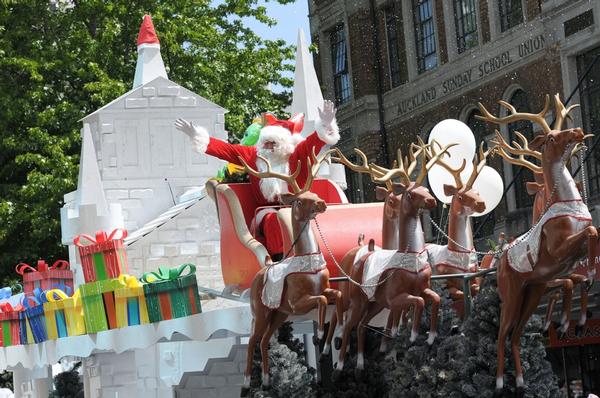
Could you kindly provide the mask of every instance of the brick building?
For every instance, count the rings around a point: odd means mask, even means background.
[[[477,102],[481,102],[495,114],[505,115],[495,102],[501,99],[511,103],[519,110],[537,112],[543,108],[544,94],[560,93],[564,100],[575,88],[580,78],[600,52],[600,35],[597,23],[600,19],[600,2],[581,0],[309,0],[311,35],[319,50],[314,61],[327,98],[335,98],[338,105],[338,121],[343,132],[341,148],[350,155],[353,147],[360,147],[374,161],[390,164],[399,146],[403,149],[419,135],[425,140],[435,123],[447,118],[459,119],[471,127],[478,141],[492,139],[494,127],[476,120]],[[476,237],[481,248],[485,237],[504,231],[513,236],[528,230],[532,199],[525,190],[525,183],[533,177],[523,172]],[[570,103],[581,103],[582,107],[573,113],[575,125],[583,125],[587,132],[595,132],[600,122],[599,100],[600,61],[575,92]],[[348,174],[348,197],[354,201],[374,201],[368,177]],[[600,148],[596,148],[586,167],[592,201],[600,199]],[[514,129],[532,135],[537,127],[529,123],[517,122],[499,129],[506,138],[512,138]],[[516,169],[497,158],[489,161],[502,175],[507,186],[510,182]],[[425,229],[430,240],[434,238],[431,230]],[[596,209],[593,213],[597,221],[600,215]]]

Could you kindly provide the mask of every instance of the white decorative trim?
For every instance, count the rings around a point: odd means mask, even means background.
[[[192,150],[201,154],[205,154],[209,143],[210,139],[208,132],[204,127],[200,126],[194,126],[194,135],[192,138]]]
[[[315,124],[315,129],[320,139],[324,142],[329,145],[334,145],[340,140],[339,128],[335,119],[328,125],[324,125],[322,121],[318,119]]]

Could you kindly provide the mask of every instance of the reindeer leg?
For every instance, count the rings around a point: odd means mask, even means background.
[[[255,315],[252,321],[251,334],[248,343],[247,358],[246,369],[244,375],[244,382],[242,387],[240,396],[245,397],[249,394],[252,370],[255,346],[258,341],[263,335],[268,325],[268,315],[260,314],[255,314]],[[263,356],[261,361],[265,361],[265,357]],[[266,359],[268,362],[268,357]]]
[[[364,369],[364,357],[365,335],[365,329],[368,324],[372,318],[376,315],[383,309],[383,305],[376,302],[370,302],[367,310],[360,321],[357,332],[357,367],[355,373],[355,377],[357,381],[362,380],[362,372]]]
[[[501,305],[500,322],[497,341],[497,363],[496,386],[494,395],[499,397],[503,395],[504,380],[505,352],[505,346],[507,337],[518,317],[523,300],[522,291],[522,282],[518,279],[511,278],[511,275],[506,275],[508,264],[505,255],[500,261],[497,279],[498,281],[498,290],[501,300]]]
[[[589,290],[594,282],[596,272],[595,263],[595,257],[597,252],[598,246],[598,230],[593,226],[588,226],[588,261],[587,263],[588,267],[587,271],[588,283],[589,284],[588,289]]]
[[[386,327],[382,336],[381,341],[379,352],[383,353],[387,351],[387,343],[389,339],[388,335],[391,333],[392,324],[393,324],[396,317],[393,315],[395,315],[391,310],[390,312],[387,319]]]
[[[410,340],[411,343],[415,341],[418,335],[418,330],[420,325],[421,317],[422,312],[424,307],[424,299],[421,297],[414,296],[407,293],[402,293],[391,300],[390,305],[391,310],[400,313],[404,307],[414,306],[414,311],[412,325],[411,335]]]
[[[329,327],[324,346],[320,356],[319,357],[319,361],[325,360],[324,359],[324,357],[329,355],[334,332],[337,326],[337,316],[336,312],[334,312],[330,321]]]
[[[437,335],[437,327],[439,311],[440,303],[440,299],[439,294],[428,288],[423,290],[422,297],[427,301],[431,301],[431,322],[429,334],[427,341],[428,345],[432,345]]]
[[[539,284],[526,286],[518,322],[513,331],[511,337],[511,346],[515,367],[517,394],[518,398],[524,395],[524,386],[523,371],[520,358],[520,338],[527,322],[537,307],[545,291],[546,286],[543,282]]]
[[[561,319],[561,323],[560,332],[564,334],[567,332],[569,326],[571,314],[572,301],[573,295],[573,283],[571,279],[562,279],[563,289],[562,312]]]
[[[550,295],[550,297],[548,301],[548,305],[544,323],[543,328],[543,333],[547,332],[552,321],[552,317],[554,310],[555,303],[556,303],[559,297],[559,293],[558,292],[554,292],[554,293]]]
[[[329,300],[335,303],[336,310],[335,317],[338,322],[339,320],[339,330],[343,329],[344,319],[344,302],[342,292],[339,290],[327,288],[323,293]],[[332,328],[335,333],[336,326],[331,327],[330,324],[330,331]],[[328,341],[331,342],[329,335],[330,334],[328,331]],[[332,318],[333,321],[333,315]]]
[[[273,334],[283,323],[287,319],[288,315],[279,311],[277,311],[272,315],[270,323],[261,340],[260,345],[262,360],[262,386],[264,390],[270,389],[269,370],[269,362],[268,351],[269,343],[270,339]]]
[[[588,300],[589,299],[588,292],[586,288],[587,279],[585,276],[577,274],[572,274],[568,277],[573,281],[574,285],[580,285],[580,318],[577,325],[576,330],[577,336],[581,333],[585,325],[587,320],[587,316]]]
[[[341,345],[339,349],[339,355],[336,367],[332,374],[332,379],[335,383],[339,378],[344,366],[344,361],[347,348],[349,343],[350,333],[353,328],[358,324],[364,313],[367,309],[368,302],[365,297],[364,300],[362,297],[352,301],[348,309],[349,312],[346,320],[344,323]]]
[[[316,307],[318,310],[318,335],[317,339],[319,340],[323,337],[324,333],[324,324],[325,316],[327,305],[327,298],[322,295],[314,296],[307,295],[303,296],[295,302],[289,302],[290,307],[292,310],[293,314],[305,314]]]

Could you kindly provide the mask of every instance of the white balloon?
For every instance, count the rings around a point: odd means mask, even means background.
[[[443,146],[454,143],[457,144],[448,150],[450,157],[445,158],[446,162],[452,167],[458,167],[462,164],[462,160],[466,159],[469,164],[471,162],[476,151],[476,145],[474,136],[470,128],[464,123],[455,119],[446,119],[435,125],[431,131],[428,140],[429,145],[434,140]]]
[[[473,185],[473,189],[479,192],[480,195],[485,202],[486,206],[486,210],[481,213],[474,213],[471,217],[479,217],[489,213],[496,208],[502,198],[504,184],[501,176],[496,170],[488,166],[484,166],[484,167],[475,181]]]
[[[428,172],[427,176],[428,176],[429,187],[437,199],[441,202],[447,204],[451,204],[452,197],[444,194],[444,184],[455,186],[455,181],[453,176],[442,166],[435,164]],[[464,170],[461,173],[461,180],[465,183],[471,174],[473,167],[472,163],[467,163]]]

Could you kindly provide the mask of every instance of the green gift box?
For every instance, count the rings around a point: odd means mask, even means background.
[[[114,291],[123,286],[118,279],[109,279],[84,284],[79,287],[83,306],[85,326],[88,333],[95,333],[111,329],[117,329],[117,324]]]
[[[197,282],[195,274],[196,267],[192,264],[184,264],[179,267],[170,269],[160,266],[158,272],[145,273],[142,278],[142,281],[147,283],[144,286],[144,294],[146,298],[149,320],[151,322],[155,322],[183,317],[202,312],[198,292]],[[182,275],[186,270],[190,270],[188,274]]]

